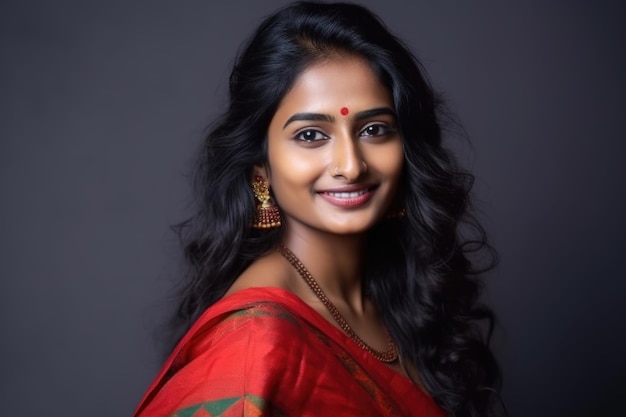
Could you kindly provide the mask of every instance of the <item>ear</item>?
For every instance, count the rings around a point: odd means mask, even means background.
[[[264,179],[269,182],[270,181],[269,170],[268,170],[266,165],[264,163],[263,165],[259,164],[260,165],[254,165],[253,168],[252,173],[253,179],[256,175],[260,176]]]

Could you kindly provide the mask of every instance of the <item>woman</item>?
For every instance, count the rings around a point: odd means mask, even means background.
[[[135,416],[281,415],[300,416],[345,415],[489,416],[498,379],[498,368],[477,324],[483,318],[491,319],[490,311],[477,304],[480,284],[469,257],[463,231],[478,231],[478,239],[471,240],[473,249],[487,248],[480,226],[468,227],[466,210],[471,177],[458,172],[449,153],[442,146],[437,100],[411,53],[367,9],[351,4],[297,3],[284,8],[263,22],[237,59],[230,80],[230,106],[207,135],[200,161],[197,186],[202,197],[197,214],[182,226],[193,271],[183,289],[177,324],[186,332],[135,412]]]

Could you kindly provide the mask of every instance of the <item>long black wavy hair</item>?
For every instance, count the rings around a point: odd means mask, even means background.
[[[280,240],[282,229],[260,231],[250,228],[256,209],[250,186],[253,166],[267,161],[266,137],[269,124],[280,102],[299,75],[309,66],[338,55],[359,57],[367,61],[382,83],[391,91],[404,148],[405,166],[401,198],[407,213],[405,217],[382,221],[369,232],[364,283],[364,291],[375,304],[404,357],[415,366],[429,393],[452,416],[488,416],[497,414],[493,405],[499,389],[499,369],[488,346],[493,320],[492,312],[479,302],[482,268],[477,267],[476,255],[486,254],[488,259],[495,259],[481,227],[470,215],[468,198],[473,177],[458,169],[450,152],[442,146],[441,103],[429,84],[419,63],[405,45],[390,33],[379,19],[364,7],[345,3],[298,2],[287,6],[266,19],[239,53],[230,77],[230,100],[228,110],[209,128],[196,166],[195,185],[198,202],[195,214],[177,227],[183,240],[190,271],[181,289],[179,307],[172,324],[181,335],[205,309],[220,299],[243,270]]]

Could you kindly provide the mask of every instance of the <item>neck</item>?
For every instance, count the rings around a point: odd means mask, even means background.
[[[330,299],[343,300],[349,304],[356,310],[363,310],[363,299],[361,281],[366,239],[366,234],[352,235],[338,235],[323,233],[304,233],[287,228],[283,244],[296,255],[308,270]]]

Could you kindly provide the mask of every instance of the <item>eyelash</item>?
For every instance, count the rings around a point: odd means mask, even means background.
[[[373,138],[378,137],[384,136],[388,134],[392,133],[396,130],[389,125],[382,123],[373,123],[366,126],[358,133],[359,137]],[[305,129],[297,133],[293,138],[297,140],[306,143],[312,143],[330,139],[329,136],[316,129],[312,129],[308,128],[310,129]],[[371,134],[366,134],[367,130],[373,128],[377,128],[380,130],[379,133]],[[305,138],[304,135],[307,134],[312,134],[314,138]]]
[[[307,143],[320,142],[318,141],[330,139],[329,138],[329,137],[321,132],[321,131],[314,129],[305,129],[295,134],[294,139]],[[303,134],[304,135],[308,133],[309,134],[313,133],[314,137],[315,138],[304,138]],[[321,136],[321,138],[319,137],[317,136]]]
[[[359,136],[364,137],[380,137],[395,132],[395,129],[388,125],[383,123],[373,123],[369,125],[368,125],[360,131]],[[364,136],[364,132],[371,128],[377,128],[380,130],[379,133],[375,134],[365,134]]]

